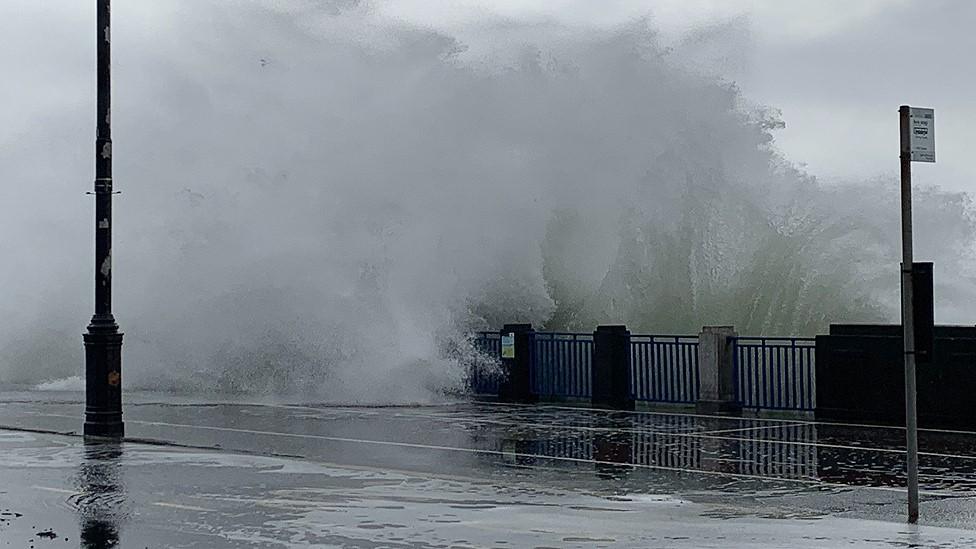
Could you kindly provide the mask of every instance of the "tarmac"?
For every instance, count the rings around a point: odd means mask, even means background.
[[[148,393],[127,394],[125,412],[127,439],[121,443],[85,440],[79,436],[83,418],[83,394],[75,392],[6,391],[0,395],[0,547],[200,547],[499,548],[628,547],[976,547],[976,433],[924,429],[920,434],[921,521],[917,527],[905,524],[903,429],[888,427],[830,424],[804,419],[757,419],[656,412],[623,412],[550,404],[522,405],[461,401],[432,405],[378,407],[277,402],[247,403],[198,397]]]

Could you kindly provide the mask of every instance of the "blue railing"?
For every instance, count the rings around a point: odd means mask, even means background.
[[[734,375],[737,399],[744,408],[811,411],[816,407],[815,383],[815,338],[760,338],[738,337],[734,339]]]
[[[733,371],[736,399],[744,408],[780,410],[813,411],[816,405],[815,384],[815,339],[809,338],[733,337]],[[699,397],[698,340],[697,336],[661,336],[631,335],[631,398],[639,401],[686,404],[695,403]],[[550,332],[534,332],[531,342],[532,355],[529,371],[531,393],[541,398],[573,398],[586,399],[592,396],[591,379],[593,334]],[[497,363],[502,348],[498,332],[479,332],[473,342],[485,360],[471,367],[471,389],[479,394],[497,394],[503,377]]]
[[[631,335],[631,397],[636,400],[656,402],[679,403],[693,403],[697,401],[699,388],[698,363],[698,338],[694,336],[673,336]]]
[[[554,332],[536,332],[534,336],[532,365],[530,369],[530,386],[535,395],[545,398],[589,398],[591,394],[591,369],[593,345],[593,334],[562,333]]]
[[[470,381],[471,389],[475,394],[497,395],[502,379],[502,373],[497,364],[501,351],[500,333],[496,332],[478,332],[473,340],[474,347],[483,355],[470,367]]]

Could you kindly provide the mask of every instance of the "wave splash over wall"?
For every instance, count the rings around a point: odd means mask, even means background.
[[[836,321],[897,321],[898,196],[893,180],[825,186],[776,153],[772,135],[783,124],[775,110],[750,104],[733,84],[683,65],[679,52],[661,46],[646,20],[606,32],[507,23],[492,42],[475,48],[445,34],[385,19],[361,2],[243,3],[234,7],[186,0],[126,31],[117,23],[115,112],[117,165],[116,314],[126,333],[124,367],[128,387],[181,391],[209,391],[361,402],[423,402],[462,384],[466,334],[516,320],[554,329],[589,331],[598,323],[625,323],[636,332],[691,333],[704,324],[730,323],[747,334],[811,334]],[[8,233],[30,231],[20,251],[33,259],[3,272],[15,288],[0,335],[0,382],[37,383],[78,375],[84,367],[80,335],[90,312],[88,265],[90,211],[83,207],[92,103],[67,96],[46,99],[40,144],[27,139],[0,155],[52,204],[33,214],[15,204],[2,222]],[[960,301],[973,299],[971,263],[975,224],[969,196],[928,189],[916,196],[917,248],[936,261],[940,321],[968,321]],[[66,85],[93,90],[83,71],[65,71]],[[48,158],[60,160],[31,171],[23,158]]]

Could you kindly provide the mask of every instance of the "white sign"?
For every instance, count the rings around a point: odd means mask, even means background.
[[[910,107],[909,122],[911,161],[918,162],[935,162],[935,134],[934,109]]]

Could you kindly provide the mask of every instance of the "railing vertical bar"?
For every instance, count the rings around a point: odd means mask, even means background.
[[[547,388],[549,395],[555,395],[558,385],[558,353],[557,342],[554,336],[549,340],[547,352],[549,353],[549,363],[550,367],[549,372],[549,385]]]
[[[535,395],[540,396],[544,393],[543,389],[545,384],[546,365],[545,357],[543,355],[543,347],[545,343],[544,337],[540,334],[537,334],[533,347],[533,351],[536,359],[533,367],[530,371],[530,376],[533,378],[532,389]]]
[[[666,398],[670,402],[676,402],[680,397],[680,366],[674,345],[669,341],[663,341],[663,345],[667,351],[669,361],[670,375],[669,393]]]
[[[558,340],[553,336],[549,339],[547,352],[549,356],[549,385],[547,388],[549,395],[554,396],[558,392],[559,372]]]
[[[535,394],[540,396],[544,394],[544,390],[546,370],[546,362],[543,353],[543,348],[545,341],[541,334],[537,334],[536,340],[533,345],[533,352],[535,355],[534,367],[530,371],[530,376],[532,379],[532,390]]]
[[[635,400],[645,400],[643,393],[644,373],[642,366],[641,354],[642,350],[642,344],[638,342],[632,345],[632,367],[635,377],[634,389],[635,391]]]
[[[669,354],[669,348],[665,345],[660,345],[662,356],[662,374],[663,376],[661,400],[666,401],[670,400],[670,396],[672,393],[672,385],[673,381],[671,373],[671,358]]]
[[[585,341],[580,344],[580,360],[581,366],[579,384],[579,392],[581,397],[585,397],[589,396],[585,388],[585,379],[590,376],[591,373],[589,359],[590,351],[589,353],[590,347]]]
[[[738,344],[738,340],[733,338],[732,343],[733,365],[733,392],[735,400],[741,406],[743,403],[743,396],[742,398],[743,388],[742,369],[740,363],[741,362],[739,358],[740,348]]]
[[[671,344],[673,345],[677,359],[678,367],[679,391],[675,399],[677,401],[682,402],[687,399],[687,387],[688,387],[686,363],[682,347],[675,342]]]
[[[651,373],[651,377],[650,394],[651,400],[660,400],[659,392],[661,383],[660,378],[658,354],[659,354],[659,350],[656,345],[651,344],[649,348],[650,358],[649,362]]]
[[[765,345],[765,341],[762,341],[762,346],[759,347],[763,384],[762,397],[759,404],[764,408],[767,408],[769,399],[768,397],[770,385],[768,366],[767,353]]]
[[[580,353],[579,348],[581,344],[581,340],[574,340],[571,348],[572,362],[573,366],[570,371],[571,373],[569,387],[569,392],[575,397],[579,396],[576,386],[577,381],[580,376],[580,372],[582,368],[582,353]]]
[[[553,394],[554,380],[553,380],[555,360],[553,353],[554,338],[552,334],[547,334],[540,348],[545,365],[545,376],[544,383],[541,388],[541,393],[550,398]]]
[[[804,410],[808,410],[812,407],[809,401],[809,396],[805,391],[805,382],[808,377],[812,375],[806,365],[807,348],[801,347],[797,350],[799,355],[798,361],[800,372],[797,382],[798,388],[798,393],[800,396],[800,408]]]
[[[661,350],[663,365],[663,379],[661,400],[667,401],[671,400],[673,379],[671,370],[672,364],[669,349],[665,344],[658,344]]]
[[[569,388],[573,365],[571,356],[573,344],[572,339],[568,340],[564,339],[561,344],[561,348],[563,356],[563,363],[561,368],[561,372],[563,377],[560,387],[560,396],[565,397],[569,396],[570,392]]]
[[[658,350],[653,341],[649,343],[647,347],[648,357],[648,365],[650,376],[648,391],[649,398],[652,400],[661,400],[659,395],[661,380],[658,368],[659,363],[657,359]]]
[[[802,390],[799,385],[799,382],[802,378],[802,366],[799,360],[798,356],[800,349],[798,349],[796,340],[791,340],[790,355],[790,363],[792,375],[790,382],[791,393],[793,397],[790,403],[790,407],[794,409],[803,409],[802,398]]]
[[[646,386],[646,398],[651,401],[655,400],[654,388],[656,384],[656,378],[654,368],[654,348],[652,343],[647,343],[644,352],[644,360],[646,364],[645,368],[647,373]]]
[[[575,376],[573,384],[574,397],[581,398],[585,395],[582,388],[582,380],[586,371],[586,365],[584,359],[584,354],[585,340],[580,340],[574,343],[574,348],[576,355],[575,359],[576,363]]]
[[[562,396],[566,395],[566,388],[568,376],[568,359],[567,355],[568,347],[565,338],[557,343],[557,350],[559,357],[559,367],[558,369],[559,381],[556,388],[556,392],[558,396]]]
[[[639,345],[632,340],[631,342],[630,363],[631,388],[632,398],[635,400],[640,400],[640,371],[638,366],[639,362]]]
[[[679,352],[682,376],[682,394],[681,398],[683,402],[689,400],[690,386],[691,385],[690,378],[690,372],[688,365],[687,347],[680,345],[676,338],[675,345]]]
[[[574,397],[579,397],[577,386],[578,379],[581,377],[580,372],[582,369],[582,354],[579,349],[581,342],[580,340],[574,339],[570,350],[572,366],[570,370],[569,388],[568,392]]]
[[[775,347],[775,362],[776,378],[774,382],[776,387],[776,398],[775,407],[779,408],[783,407],[783,387],[785,380],[783,364],[784,364],[783,355],[783,348],[779,347]]]
[[[574,339],[569,345],[568,352],[570,356],[570,368],[568,368],[567,393],[575,397],[575,390],[574,385],[577,371],[582,367],[577,358],[579,354],[577,348],[579,344],[577,340]]]
[[[743,378],[742,393],[740,400],[741,405],[744,407],[748,407],[748,395],[751,390],[751,381],[750,372],[744,356],[744,348],[740,345],[737,346],[737,356],[739,363],[740,376]]]
[[[640,400],[648,400],[646,392],[648,371],[646,369],[646,360],[644,354],[646,352],[646,348],[643,342],[636,343],[636,359],[635,370],[638,372],[640,380],[637,386],[638,388],[638,394],[637,398]]]
[[[592,397],[592,387],[591,383],[592,371],[592,356],[594,344],[593,344],[592,340],[586,345],[587,351],[585,356],[587,367],[586,374],[584,377],[585,394]]]
[[[534,389],[538,396],[543,396],[545,391],[547,372],[547,361],[545,355],[545,350],[546,340],[540,333],[537,337],[535,344],[537,363],[534,369],[537,373],[536,378],[536,382]]]
[[[691,364],[690,352],[689,351],[690,347],[686,345],[679,346],[682,351],[682,359],[685,381],[685,392],[683,396],[683,402],[692,402],[692,392],[693,374]]]
[[[756,353],[756,347],[749,347],[749,361],[752,368],[756,373],[756,386],[752,396],[753,398],[752,406],[758,408],[760,407],[760,400],[762,397],[762,388],[763,384],[762,371],[760,358]]]
[[[640,347],[641,358],[640,363],[640,368],[643,378],[641,392],[641,398],[645,400],[651,400],[650,389],[651,383],[650,379],[651,373],[650,362],[648,356],[649,345],[641,342]]]
[[[584,355],[583,349],[585,344],[582,339],[574,344],[574,351],[576,355],[575,360],[576,364],[574,381],[573,382],[573,388],[574,396],[581,398],[583,395],[581,384],[583,377],[585,368]]]
[[[669,389],[668,400],[672,402],[677,394],[678,387],[677,367],[674,350],[670,344],[665,343],[669,359]]]
[[[655,387],[655,400],[660,401],[667,401],[667,385],[668,381],[666,369],[666,350],[654,339],[653,348],[655,352],[655,367],[658,378]]]
[[[589,348],[585,341],[581,341],[578,346],[579,360],[580,367],[578,372],[577,387],[578,396],[582,398],[587,396],[583,382],[586,376],[590,374],[588,363],[586,359],[587,351]]]
[[[563,339],[561,346],[564,360],[561,370],[563,378],[560,388],[560,396],[564,398],[570,396],[571,379],[574,366],[572,358],[573,339]]]
[[[809,394],[806,390],[806,385],[805,381],[809,378],[810,374],[807,365],[807,348],[802,347],[798,349],[798,363],[800,371],[797,382],[800,408],[806,410],[810,409]]]
[[[759,403],[761,396],[761,385],[762,379],[761,375],[760,362],[757,348],[751,346],[750,351],[750,367],[753,371],[755,376],[755,382],[753,386],[753,394],[750,395],[752,401],[751,404],[754,407],[759,407]]]

